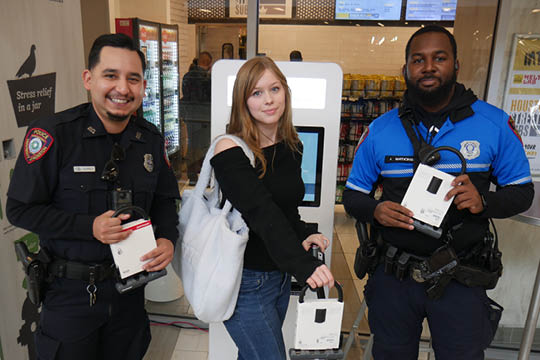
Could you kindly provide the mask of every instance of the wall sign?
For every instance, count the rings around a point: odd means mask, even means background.
[[[36,45],[31,45],[29,55],[19,68],[15,76],[19,80],[8,80],[7,82],[18,127],[25,127],[33,120],[43,116],[55,114],[55,95],[56,73],[52,73],[36,76],[32,76],[36,67]]]
[[[292,18],[292,0],[259,0],[259,18]],[[248,0],[229,0],[229,18],[247,18],[247,14]]]
[[[515,34],[514,37],[504,97],[503,109],[512,116],[516,129],[519,133],[522,139],[524,148],[531,167],[531,172],[533,176],[540,176],[540,35],[535,35]]]

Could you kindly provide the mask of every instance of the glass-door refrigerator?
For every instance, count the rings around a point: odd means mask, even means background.
[[[179,112],[179,93],[178,52],[178,29],[176,25],[161,25],[162,83],[163,115],[163,133],[167,150],[169,154],[174,153],[179,150],[180,145]]]
[[[116,18],[116,32],[125,34],[133,38],[145,56],[147,61],[145,75],[147,82],[144,99],[139,114],[152,123],[163,133],[168,156],[180,150],[179,100],[178,29],[177,25],[160,24],[135,18]]]

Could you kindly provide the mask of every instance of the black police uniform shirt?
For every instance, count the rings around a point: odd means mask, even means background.
[[[483,239],[488,226],[488,217],[508,217],[526,210],[530,205],[534,194],[529,166],[519,135],[515,130],[511,118],[503,111],[476,98],[470,89],[466,92],[462,84],[456,84],[456,91],[438,132],[429,134],[428,127],[421,121],[415,126],[419,134],[433,146],[450,146],[460,151],[466,160],[467,168],[466,172],[477,189],[487,200],[487,210],[479,215],[471,214],[468,209],[459,211],[452,205],[447,216],[446,229],[454,227],[452,245],[458,251],[466,250]],[[358,145],[350,175],[343,196],[343,201],[347,211],[361,221],[374,222],[373,213],[378,202],[370,197],[378,183],[382,185],[383,191],[381,201],[389,200],[400,204],[413,176],[413,146],[398,116],[398,109],[394,109],[374,120],[364,134]],[[381,227],[383,239],[394,246],[421,256],[427,256],[443,244],[445,236],[438,240],[418,232],[394,227]],[[456,155],[448,151],[440,151],[441,159],[433,167],[457,176],[462,164]],[[489,192],[490,181],[498,186],[497,192]],[[406,94],[404,106],[410,106]]]
[[[95,218],[111,208],[110,193],[113,185],[100,178],[106,162],[110,160],[114,140],[107,133],[91,104],[83,104],[44,119],[38,120],[29,127],[10,182],[6,210],[9,221],[14,225],[39,234],[41,246],[47,248],[54,256],[74,261],[99,263],[112,260],[110,248],[93,237],[92,225]],[[175,243],[178,236],[177,225],[176,201],[179,197],[177,182],[165,155],[163,138],[155,126],[141,118],[132,116],[121,137],[119,145],[125,149],[125,159],[117,161],[119,168],[119,183],[123,189],[132,190],[133,204],[142,208],[150,215],[156,238],[164,237]]]

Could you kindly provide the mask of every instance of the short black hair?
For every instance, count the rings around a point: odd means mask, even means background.
[[[202,55],[203,57],[203,55],[208,57],[211,62],[213,59],[211,54],[209,53],[211,52],[206,51],[202,51],[201,53],[200,51],[199,58],[200,59]]]
[[[94,42],[91,48],[88,58],[88,69],[91,70],[99,63],[101,50],[103,47],[108,46],[118,48],[126,49],[131,51],[135,51],[138,55],[141,61],[143,74],[146,68],[146,60],[144,54],[139,49],[134,42],[132,38],[124,34],[105,34],[98,37]]]
[[[291,50],[289,57],[290,57],[290,61],[303,61],[301,52],[297,50],[293,50],[292,52]]]
[[[413,39],[418,36],[425,33],[436,32],[445,34],[448,38],[450,42],[455,62],[457,59],[457,46],[455,38],[448,30],[441,26],[437,25],[428,25],[416,31],[410,38],[407,43],[406,48],[405,58],[405,62],[407,62],[410,51],[410,47]]]

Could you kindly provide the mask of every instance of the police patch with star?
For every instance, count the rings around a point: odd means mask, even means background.
[[[42,158],[51,147],[55,139],[45,130],[40,128],[32,128],[27,134],[24,141],[24,157],[26,162],[30,164]]]

